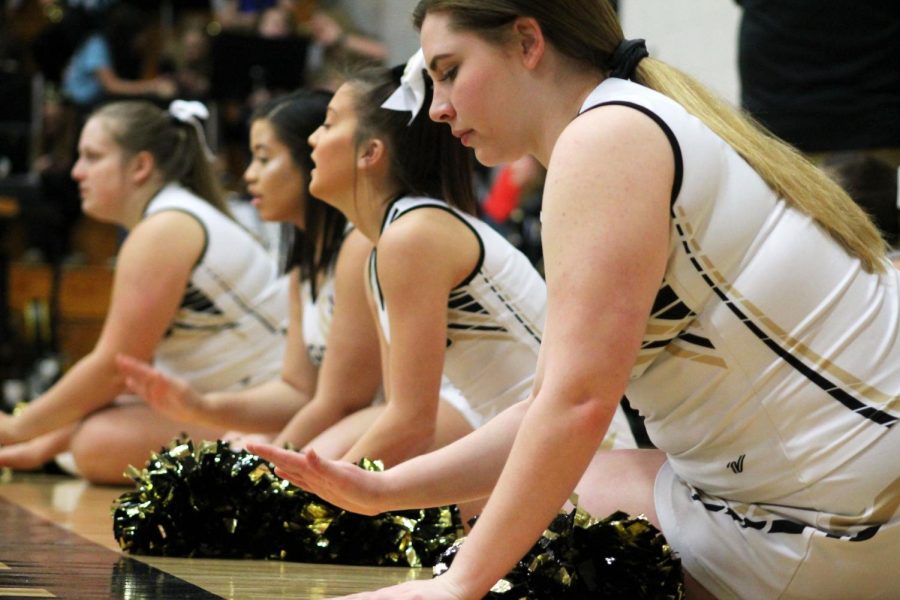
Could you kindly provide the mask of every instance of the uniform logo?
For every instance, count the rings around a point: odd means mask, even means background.
[[[743,472],[743,466],[745,457],[746,456],[742,454],[737,460],[728,462],[727,466],[733,473],[738,474]]]

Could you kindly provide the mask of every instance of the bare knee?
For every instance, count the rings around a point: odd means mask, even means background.
[[[123,427],[103,411],[87,418],[71,438],[70,450],[80,475],[92,483],[107,484],[124,484],[128,481],[124,473],[129,463],[129,452],[122,452],[123,446],[127,446],[129,434],[134,432],[123,431]]]
[[[597,452],[576,488],[580,506],[596,517],[601,518],[620,510],[632,515],[643,515],[658,528],[659,522],[656,512],[653,491],[656,475],[666,459],[665,454],[657,450],[616,450]]]

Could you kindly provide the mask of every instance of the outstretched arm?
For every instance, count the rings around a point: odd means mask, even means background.
[[[145,362],[121,355],[117,358],[116,365],[126,378],[125,382],[129,389],[140,396],[156,410],[176,421],[200,424],[215,428],[251,432],[271,433],[279,431],[310,398],[315,387],[316,370],[307,357],[303,343],[298,285],[298,275],[296,270],[289,275],[289,316],[287,342],[281,377],[247,390],[201,393],[183,379],[166,375]]]
[[[251,389],[232,392],[211,392],[203,395],[182,378],[167,375],[145,362],[123,355],[117,355],[116,364],[129,390],[142,397],[149,406],[169,418],[178,422],[199,424],[212,428],[257,433],[271,433],[279,430],[306,401],[307,395],[280,378],[262,384]]]
[[[114,357],[120,352],[146,361],[150,359],[177,311],[193,267],[201,252],[205,237],[202,227],[195,219],[184,213],[166,210],[139,223],[125,240],[118,257],[110,307],[99,339],[94,349],[66,372],[60,381],[40,397],[34,400],[18,415],[0,423],[0,444],[9,444],[28,440],[78,420],[111,402],[124,388],[123,381],[114,364]],[[158,248],[166,248],[168,252],[160,253]]]
[[[663,277],[668,251],[669,203],[674,175],[672,152],[663,132],[646,116],[626,107],[602,107],[578,118],[560,137],[551,160],[543,207],[543,239],[548,288],[548,315],[533,403],[523,421],[501,477],[481,517],[445,577],[465,592],[464,597],[480,597],[520,559],[563,505],[595,453],[623,393],[643,335],[652,303]]]
[[[294,452],[268,444],[249,443],[246,449],[275,464],[278,475],[336,505],[351,511],[371,515],[386,511],[447,505],[485,497],[489,495],[502,469],[520,423],[529,403],[521,402],[509,408],[483,426],[456,442],[427,454],[412,458],[381,473],[365,471],[347,461],[323,459],[312,451]]]

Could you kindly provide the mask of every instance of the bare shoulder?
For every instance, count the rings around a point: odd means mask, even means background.
[[[151,262],[155,264],[170,263],[183,263],[193,265],[198,260],[206,242],[206,232],[198,220],[190,214],[181,211],[167,210],[147,217],[130,231],[121,249],[119,265],[131,263]]]
[[[472,272],[479,258],[479,244],[476,235],[461,218],[442,208],[427,207],[414,210],[404,215],[387,228],[378,243],[378,274],[386,288],[401,281],[408,283],[416,280],[420,282],[431,281],[437,286],[449,290]],[[414,280],[408,276],[413,272],[417,274]]]
[[[616,172],[623,173],[635,172],[650,178],[667,178],[670,182],[674,176],[674,156],[672,147],[663,128],[650,116],[634,108],[618,105],[597,107],[581,115],[572,121],[564,130],[556,143],[550,163],[551,171],[571,174],[576,171],[583,174]]]
[[[338,253],[336,269],[338,271],[349,269],[356,269],[365,263],[373,248],[372,242],[361,233],[358,229],[353,228],[346,236],[342,243]]]
[[[442,252],[453,246],[460,231],[466,227],[463,222],[449,211],[438,207],[421,207],[404,214],[389,226],[377,243],[379,257],[390,256],[397,256],[401,257],[423,253]]]
[[[334,274],[335,280],[335,293],[343,298],[350,296],[364,296],[364,278],[366,267],[374,245],[359,230],[354,228],[347,235],[343,241],[337,255]]]

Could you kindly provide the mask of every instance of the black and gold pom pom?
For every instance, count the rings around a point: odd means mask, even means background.
[[[455,507],[390,512],[371,517],[347,512],[275,476],[271,464],[248,452],[231,450],[227,442],[207,442],[197,445],[183,437],[150,457],[143,470],[131,469],[129,475],[137,487],[121,495],[113,505],[113,530],[120,547],[131,554],[182,557],[275,559],[314,563],[421,567],[434,565],[439,555],[459,536],[460,522]],[[383,470],[381,463],[364,459],[359,466],[368,470]]]
[[[560,513],[545,531],[541,538],[507,575],[496,583],[485,599],[492,600],[527,600],[664,599],[681,600],[684,596],[681,564],[659,531],[643,517],[629,517],[626,513],[617,512],[599,521],[577,507],[569,513]],[[434,576],[441,576],[448,568],[465,539],[460,537],[441,557],[433,569]]]

